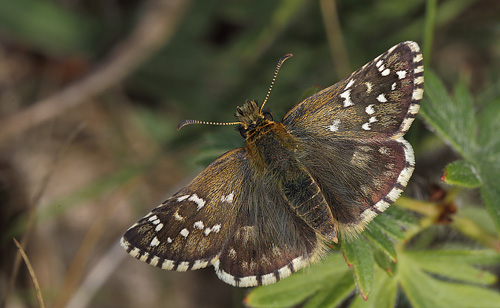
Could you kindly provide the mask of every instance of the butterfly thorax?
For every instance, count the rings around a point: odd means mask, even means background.
[[[295,154],[297,146],[297,140],[290,134],[286,130],[283,124],[274,122],[271,113],[267,112],[261,112],[255,101],[247,101],[242,108],[238,107],[236,115],[242,123],[239,128],[241,134],[246,140],[246,144],[245,149],[252,163],[257,170],[267,171],[272,173],[277,174],[290,170],[291,165],[298,163]]]
[[[249,122],[246,130],[242,127],[246,137],[245,151],[252,167],[255,177],[264,179],[267,185],[271,187],[277,187],[282,193],[281,197],[285,199],[289,205],[292,212],[300,216],[302,220],[325,238],[337,242],[337,237],[332,214],[318,186],[297,157],[299,142],[286,128],[282,123],[276,123],[258,110],[255,102],[249,102],[237,111],[248,111],[253,110],[254,112],[241,117],[240,120]]]

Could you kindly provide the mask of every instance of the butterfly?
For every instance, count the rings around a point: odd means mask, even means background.
[[[244,146],[227,152],[215,160],[188,184],[128,229],[121,240],[121,244],[130,255],[142,261],[163,269],[180,271],[195,270],[212,265],[220,279],[233,286],[244,287],[272,284],[324,256],[329,243],[338,241],[338,235],[354,236],[360,233],[373,218],[388,208],[400,195],[407,184],[415,165],[412,147],[403,137],[416,117],[423,94],[423,58],[417,43],[409,41],[394,46],[341,81],[305,99],[290,110],[280,122],[275,122],[271,114],[263,109],[282,63],[292,55],[286,55],[280,60],[264,103],[259,107],[256,101],[246,101],[236,112],[237,122],[212,124],[235,124],[246,141]],[[179,125],[207,122],[189,120]]]

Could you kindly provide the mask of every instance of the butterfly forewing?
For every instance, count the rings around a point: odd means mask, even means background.
[[[166,269],[179,271],[204,267],[211,264],[216,259],[224,244],[233,232],[235,220],[234,214],[241,203],[241,190],[235,189],[242,186],[247,171],[245,158],[242,149],[238,149],[226,153],[211,164],[204,170],[187,186],[156,208],[128,230],[123,237],[122,244],[132,256],[151,264]]]
[[[396,138],[403,135],[409,128],[419,109],[419,104],[423,94],[423,66],[422,57],[418,45],[413,42],[405,42],[395,46],[333,86],[327,88],[304,100],[287,113],[282,122],[292,134],[298,137],[311,136],[315,137],[369,139]]]

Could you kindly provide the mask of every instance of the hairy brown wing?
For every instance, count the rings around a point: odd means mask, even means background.
[[[163,269],[182,271],[197,269],[213,264],[220,279],[232,285],[242,287],[273,283],[288,276],[317,257],[324,248],[315,231],[293,213],[272,177],[267,178],[257,178],[252,171],[248,156],[243,149],[236,149],[225,154],[216,160],[205,169],[188,185],[152,211],[129,229],[122,238],[121,244],[131,255],[140,260]]]

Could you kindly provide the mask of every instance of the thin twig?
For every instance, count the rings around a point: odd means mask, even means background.
[[[64,155],[69,146],[78,135],[85,127],[85,124],[81,124],[72,132],[57,151],[51,164],[48,168],[46,173],[41,182],[42,183],[39,190],[35,194],[34,198],[31,202],[31,206],[28,213],[28,217],[23,237],[21,240],[21,247],[25,248],[31,235],[31,232],[35,224],[35,216],[38,205],[49,184],[55,169],[60,160]],[[21,262],[21,257],[17,254],[12,266],[12,270],[8,287],[6,298],[14,287]]]
[[[108,250],[97,262],[94,266],[87,271],[87,275],[80,285],[77,290],[74,291],[65,308],[85,308],[89,306],[89,304],[95,295],[100,290],[103,285],[121,264],[122,260],[126,258],[127,254],[124,252],[117,239],[114,244]]]
[[[27,255],[19,243],[14,237],[13,240],[18,248],[21,255],[25,262],[33,282],[36,292],[38,301],[41,308],[45,308],[44,302],[43,299],[38,281],[36,275]]]
[[[122,193],[130,191],[133,187],[137,187],[137,179],[132,179],[119,190],[111,194],[110,198],[105,198],[102,209],[98,214],[90,227],[71,264],[65,276],[63,286],[61,289],[55,304],[53,306],[57,308],[67,307],[67,304],[71,299],[81,282],[83,276],[87,270],[87,264],[89,263],[90,257],[102,236],[106,231],[108,226],[113,220],[114,215],[116,215],[116,207],[121,203]]]
[[[107,58],[88,75],[75,83],[70,85],[49,97],[41,100],[29,107],[15,114],[0,122],[0,143],[4,142],[9,138],[19,134],[36,125],[53,118],[84,102],[119,82],[170,39],[189,2],[185,0],[150,0],[147,5],[136,27],[129,37],[115,47]]]
[[[351,72],[349,61],[343,38],[337,10],[335,0],[320,0],[320,5],[329,46],[338,78],[343,78],[349,75]]]
[[[26,247],[35,223],[36,212],[38,205],[50,182],[56,167],[60,160],[64,155],[69,146],[73,141],[85,127],[85,124],[81,124],[75,128],[64,142],[58,149],[55,154],[50,166],[48,167],[47,172],[41,181],[41,185],[30,204],[27,221],[24,234],[21,240],[21,246],[23,249]],[[10,291],[14,289],[16,279],[21,262],[21,258],[19,254],[17,254],[14,261],[10,278],[3,304],[6,304]]]

